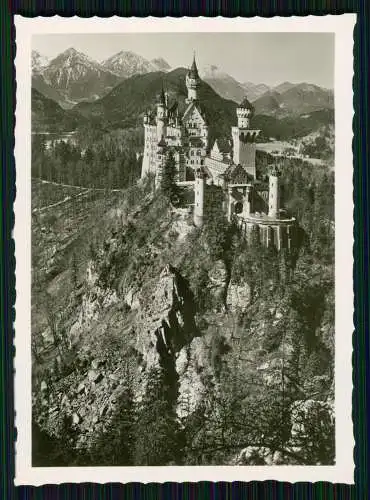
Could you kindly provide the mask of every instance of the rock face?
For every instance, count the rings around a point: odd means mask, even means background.
[[[110,306],[118,303],[119,300],[117,294],[114,290],[106,289],[100,287],[98,280],[99,277],[91,262],[87,269],[86,287],[88,292],[83,297],[79,315],[77,321],[72,326],[69,333],[69,341],[72,346],[79,341],[80,336],[91,323],[99,318],[101,311]]]
[[[225,304],[225,293],[227,292],[228,276],[227,270],[225,265],[223,261],[219,260],[214,263],[213,267],[209,270],[209,283],[208,287],[211,293],[214,298],[214,302],[216,305],[216,309],[220,308],[223,309]]]
[[[180,418],[194,411],[197,405],[203,398],[204,387],[201,374],[208,365],[208,355],[207,346],[202,337],[197,337],[192,340],[190,346],[182,348],[176,360],[176,371],[179,377],[179,392],[177,408],[177,414]]]
[[[76,346],[87,336],[86,345],[90,344],[88,335],[98,324],[98,335],[104,335],[101,331],[101,324],[107,323],[107,315],[113,314],[116,319],[115,323],[124,325],[126,314],[130,315],[129,330],[120,332],[120,343],[124,344],[128,340],[137,358],[133,371],[128,367],[129,361],[125,356],[105,359],[103,352],[93,351],[94,357],[86,359],[85,368],[78,368],[66,378],[59,380],[48,392],[46,382],[42,382],[40,394],[36,396],[40,401],[45,398],[44,408],[56,407],[56,411],[50,414],[41,409],[43,404],[37,404],[38,409],[34,416],[37,423],[51,435],[61,439],[65,428],[77,430],[74,446],[78,449],[88,448],[93,440],[93,436],[104,431],[115,413],[118,400],[125,386],[129,369],[134,381],[135,398],[140,399],[144,389],[140,374],[159,367],[164,369],[175,388],[179,377],[180,397],[186,393],[193,407],[201,396],[202,384],[197,371],[202,363],[206,363],[206,357],[201,361],[201,355],[203,346],[200,338],[195,338],[198,332],[195,320],[195,308],[192,294],[186,281],[175,268],[168,266],[164,267],[158,276],[146,282],[143,288],[120,298],[114,291],[100,287],[98,274],[90,265],[87,272],[86,287],[79,315],[70,332],[70,346]],[[128,311],[120,306],[125,303],[132,306]],[[143,306],[135,309],[135,303]]]
[[[238,285],[234,283],[230,283],[228,287],[226,302],[227,308],[233,312],[238,312],[245,313],[250,302],[250,288],[247,283],[245,283]]]
[[[167,266],[163,270],[158,280],[152,281],[147,284],[141,294],[140,303],[144,304],[137,317],[133,332],[136,336],[136,348],[143,356],[144,362],[147,368],[158,366],[161,357],[173,356],[181,350],[184,345],[188,344],[195,335],[197,330],[194,319],[195,309],[193,298],[187,283],[173,267]]]

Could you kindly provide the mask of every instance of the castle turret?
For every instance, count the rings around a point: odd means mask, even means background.
[[[195,60],[195,56],[194,54],[193,62],[191,67],[188,72],[186,76],[186,86],[188,90],[188,97],[187,102],[196,101],[198,98],[198,91],[200,84],[200,79],[197,67]]]
[[[195,172],[194,193],[195,197],[194,208],[194,212],[193,217],[195,227],[200,227],[203,225],[204,213],[204,196],[205,182],[206,174],[202,166],[197,168]]]
[[[250,121],[254,113],[254,109],[252,105],[248,100],[246,96],[238,107],[236,111],[238,122],[238,128],[241,129],[249,129]]]
[[[236,165],[240,164],[252,177],[256,178],[256,169],[255,165],[256,147],[255,140],[259,133],[259,130],[254,130],[250,129],[250,119],[252,118],[254,111],[253,107],[246,97],[245,97],[236,110],[237,118],[237,126],[232,128],[233,150],[233,160]]]
[[[276,165],[274,165],[270,168],[269,177],[269,209],[268,216],[274,218],[279,218],[280,204],[279,182],[279,178],[281,174],[280,171]]]
[[[156,120],[157,126],[157,137],[158,141],[161,140],[162,136],[166,136],[167,114],[167,108],[166,97],[163,86],[161,92],[157,100],[156,106],[157,110]]]

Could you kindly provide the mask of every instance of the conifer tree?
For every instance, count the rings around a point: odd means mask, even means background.
[[[169,151],[163,169],[162,174],[161,185],[161,189],[165,196],[169,198],[172,201],[177,193],[176,185],[175,180],[176,173],[175,160],[172,151]]]
[[[146,465],[150,466],[159,465],[166,465],[176,463],[179,459],[181,447],[180,433],[172,401],[170,401],[169,392],[166,387],[163,370],[158,368],[150,370],[147,375],[146,390],[138,410],[138,416],[136,428],[135,459],[135,465]]]
[[[135,437],[134,433],[136,416],[133,393],[129,378],[122,381],[124,388],[117,401],[115,413],[114,417],[110,422],[108,430],[98,436],[89,454],[88,461],[93,465],[121,466],[134,465],[133,460],[133,452]]]

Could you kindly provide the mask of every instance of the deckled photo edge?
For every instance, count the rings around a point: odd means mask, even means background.
[[[244,481],[272,479],[291,482],[306,481],[321,481],[354,483],[352,405],[352,365],[353,299],[352,275],[353,247],[352,148],[353,93],[352,88],[353,66],[353,30],[357,16],[351,15],[300,18],[252,19],[129,19],[113,18],[109,19],[49,18],[27,19],[15,16],[17,53],[15,58],[17,89],[15,151],[17,178],[15,207],[16,282],[15,359],[15,398],[17,437],[16,446],[16,484],[35,485],[70,482],[127,482],[204,481]],[[50,33],[127,33],[171,32],[175,25],[178,32],[287,32],[298,31],[335,33],[335,81],[334,92],[335,114],[335,326],[335,369],[336,464],[331,466],[198,466],[120,467],[32,467],[31,417],[31,216],[31,53],[33,36]]]

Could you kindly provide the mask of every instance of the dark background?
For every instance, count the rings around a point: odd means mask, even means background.
[[[291,499],[367,499],[370,440],[368,434],[370,393],[369,374],[369,278],[368,274],[369,254],[368,228],[370,215],[368,202],[369,188],[369,83],[370,40],[369,19],[370,3],[366,0],[331,1],[327,0],[217,1],[138,1],[90,0],[72,1],[2,0],[0,4],[1,66],[0,104],[1,164],[0,190],[2,202],[0,222],[0,313],[1,325],[0,348],[0,448],[1,452],[0,475],[0,498],[9,499],[127,499],[131,498],[156,499],[168,498],[195,499]],[[13,14],[19,14],[28,17],[53,15],[89,17],[95,15],[106,17],[113,15],[130,16],[219,16],[273,16],[341,14],[345,12],[357,12],[358,16],[354,34],[355,75],[353,80],[355,113],[353,125],[354,176],[353,180],[355,204],[354,257],[355,326],[353,364],[353,416],[356,445],[354,451],[355,465],[355,486],[325,483],[279,483],[275,481],[240,483],[185,483],[110,485],[88,484],[14,488],[14,443],[15,439],[13,389],[13,350],[12,346],[15,292],[15,273],[14,241],[10,238],[14,221],[13,204],[15,195],[14,132],[15,85],[14,77],[15,37]]]

